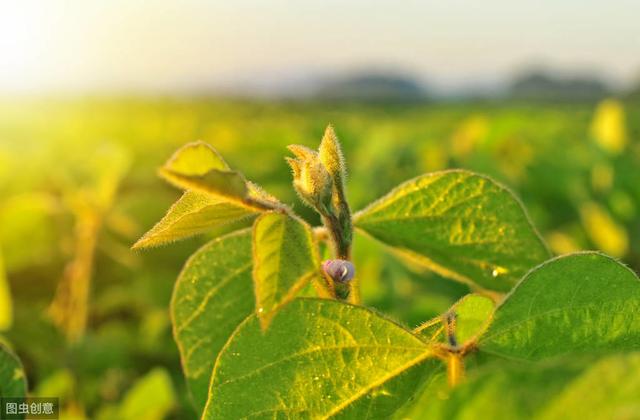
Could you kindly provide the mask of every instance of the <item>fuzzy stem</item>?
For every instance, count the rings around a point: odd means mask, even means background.
[[[323,224],[327,227],[331,241],[330,241],[336,258],[346,260],[350,260],[351,254],[351,242],[349,237],[346,237],[343,227],[338,217],[329,213],[328,215],[322,216]]]
[[[271,203],[262,200],[257,198],[249,197],[245,197],[242,201],[244,205],[248,207],[259,211],[280,210],[280,208]]]
[[[442,322],[442,317],[439,316],[425,322],[413,330],[414,334],[417,334],[430,327],[434,325],[438,324]]]
[[[332,213],[328,213],[322,216],[322,220],[327,230],[334,256],[339,259],[351,261],[351,227],[350,212],[345,213],[341,212],[338,216]],[[360,300],[359,285],[356,277],[349,282],[336,287],[336,293],[337,297],[355,304],[359,304]],[[343,218],[346,216],[348,219]]]

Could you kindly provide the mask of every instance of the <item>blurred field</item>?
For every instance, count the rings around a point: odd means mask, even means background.
[[[25,364],[31,390],[42,396],[60,395],[68,418],[136,418],[154,408],[156,418],[195,418],[189,404],[168,317],[168,307],[173,283],[185,259],[207,238],[198,238],[146,252],[131,252],[128,247],[160,218],[179,193],[154,176],[156,169],[178,146],[200,138],[216,147],[230,164],[315,223],[314,215],[298,201],[291,187],[285,146],[294,143],[316,147],[327,124],[333,123],[344,146],[349,170],[348,195],[354,209],[359,209],[400,182],[425,172],[462,167],[487,174],[515,190],[553,252],[559,254],[582,249],[599,249],[622,260],[640,272],[640,103],[609,101],[598,104],[533,104],[511,102],[387,105],[249,102],[196,99],[116,99],[2,101],[0,107],[0,327]],[[362,276],[365,302],[412,326],[447,309],[468,288],[423,271],[406,269],[371,240],[357,236],[355,248],[356,265]],[[87,311],[88,325],[76,314]],[[77,296],[89,296],[88,306]],[[90,284],[90,291],[77,287]]]

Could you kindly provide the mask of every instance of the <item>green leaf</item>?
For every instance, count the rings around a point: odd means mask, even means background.
[[[236,206],[245,207],[250,211],[262,211],[285,207],[274,198],[267,194],[254,184],[247,181],[241,173],[231,170],[227,164],[213,147],[200,141],[194,143],[190,143],[177,150],[174,154],[159,170],[159,175],[170,183],[179,188],[196,191],[210,196],[215,199],[232,203]]]
[[[455,332],[456,338],[459,344],[463,346],[469,342],[477,339],[490,325],[493,312],[495,308],[495,303],[490,298],[475,294],[470,294],[462,298],[449,310],[456,315]]]
[[[613,355],[601,359],[587,358],[564,358],[551,360],[541,364],[520,364],[512,363],[492,365],[469,376],[468,380],[440,399],[429,389],[421,395],[407,417],[413,420],[442,419],[559,419],[611,419],[636,418],[640,410],[640,353]]]
[[[197,141],[185,145],[176,151],[163,167],[166,170],[188,176],[194,176],[203,175],[212,169],[221,170],[229,170],[230,168],[217,151],[213,147],[206,143],[201,141]]]
[[[176,398],[169,374],[164,368],[155,368],[136,382],[124,397],[122,402],[119,407],[116,418],[123,420],[137,420],[143,418],[149,420],[160,420],[166,418],[167,414],[176,405]]]
[[[26,378],[22,364],[18,358],[8,349],[4,345],[0,344],[0,397],[26,397],[27,387]]]
[[[496,310],[494,320],[489,329],[479,342],[482,351],[514,359],[538,360],[557,355],[581,352],[640,350],[640,319],[637,315],[640,311],[640,281],[633,272],[610,257],[594,252],[588,252],[568,255],[551,260],[530,271]]]
[[[171,311],[174,334],[181,356],[183,369],[196,407],[202,410],[205,402],[212,369],[218,353],[237,326],[254,311],[252,279],[252,258],[251,231],[248,229],[215,239],[203,247],[190,258],[183,269],[177,281],[172,298]]]
[[[531,268],[549,258],[549,252],[533,227],[521,204],[509,190],[486,177],[466,171],[455,170],[427,174],[408,181],[355,215],[355,226],[377,239],[393,247],[402,255],[429,268],[442,275],[483,288],[504,291],[508,290]]]
[[[169,182],[180,188],[193,190],[212,195],[217,198],[235,201],[242,203],[247,196],[248,192],[247,182],[239,172],[232,171],[215,149],[206,143],[200,141],[190,143],[177,150],[159,171],[159,174]]]
[[[438,359],[430,358],[406,370],[401,374],[389,380],[368,392],[366,396],[358,399],[346,407],[342,411],[331,417],[332,419],[359,420],[375,420],[390,417],[411,400],[419,391],[423,384],[427,384],[443,371],[445,365]]]
[[[163,177],[176,186],[181,188],[193,190],[212,195],[212,196],[242,203],[248,195],[247,181],[239,172],[233,171],[225,171],[213,169],[201,175],[185,175],[177,172],[162,168],[161,173]]]
[[[446,319],[448,315],[454,315],[454,321],[452,329],[459,346],[465,346],[476,340],[489,326],[491,322],[495,304],[492,299],[478,294],[470,294],[463,297],[450,308],[446,313],[441,316],[428,321],[418,327],[415,331],[425,338],[430,340],[447,341],[447,336]]]
[[[287,214],[279,213],[265,213],[258,218],[254,224],[253,233],[253,250],[254,262],[253,275],[256,297],[257,314],[264,329],[278,309],[294,298],[299,291],[314,277],[320,282],[320,265],[318,251],[311,229],[306,223]]]
[[[598,418],[605,419],[618,419],[640,417],[640,353],[636,352],[631,354],[610,356],[591,364],[588,369],[577,378],[548,404],[542,413],[541,418],[563,420],[567,418],[567,413],[571,413],[571,417],[578,419]]]
[[[394,420],[412,420],[424,418],[426,412],[433,411],[434,406],[437,406],[439,399],[443,399],[447,397],[451,389],[448,383],[446,364],[440,363],[439,367],[431,372],[429,376],[425,379],[419,389],[414,393],[413,397],[395,412],[390,418]],[[436,419],[436,416],[430,416],[430,419]]]
[[[194,191],[186,191],[178,201],[172,206],[164,217],[149,231],[133,245],[134,249],[156,246],[206,232],[220,226],[256,215],[258,212],[236,203]]]
[[[385,388],[396,378],[404,377],[417,387],[420,375],[402,374],[423,363],[432,364],[433,352],[423,341],[401,327],[366,308],[325,299],[296,299],[280,311],[274,318],[268,330],[263,332],[256,317],[249,318],[238,328],[219,356],[214,369],[209,397],[202,419],[261,418],[326,418],[339,415],[353,409],[353,413],[362,413],[369,403],[373,409],[384,407],[390,414],[414,393],[408,391],[412,386],[397,383],[390,389]],[[381,399],[372,402],[366,399]],[[359,408],[350,408],[362,404]]]

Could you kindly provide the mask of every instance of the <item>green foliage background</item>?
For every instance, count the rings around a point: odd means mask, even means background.
[[[207,238],[202,237],[141,253],[128,248],[163,215],[180,194],[155,176],[156,169],[182,144],[199,139],[216,147],[230,164],[300,213],[310,224],[318,224],[317,217],[294,196],[290,172],[283,158],[288,144],[316,146],[328,122],[334,125],[342,142],[348,166],[347,193],[353,209],[360,209],[402,182],[423,173],[450,168],[464,168],[487,174],[511,188],[522,200],[536,226],[556,254],[582,249],[599,249],[618,258],[640,273],[640,103],[622,103],[626,118],[620,121],[616,106],[591,104],[468,103],[396,105],[249,102],[225,100],[150,98],[82,99],[65,100],[21,100],[0,102],[0,251],[8,282],[0,281],[0,295],[8,284],[13,302],[0,301],[0,322],[7,340],[21,359],[33,394],[61,397],[66,418],[137,418],[152,394],[157,402],[153,417],[188,418],[197,416],[190,405],[169,320],[169,301],[176,278],[185,261]],[[372,240],[359,236],[354,247],[356,265],[361,277],[364,303],[411,327],[447,310],[469,288],[417,267],[407,268]],[[52,323],[48,310],[68,264],[81,253],[76,246],[80,221],[94,220],[97,214],[100,221],[93,234],[97,240],[89,308],[89,320],[85,338],[70,347]],[[503,387],[523,372],[505,372]],[[239,306],[240,319],[254,308]]]

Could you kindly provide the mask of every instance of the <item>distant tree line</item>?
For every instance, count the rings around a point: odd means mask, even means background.
[[[625,92],[614,92],[609,85],[596,75],[568,76],[563,76],[550,71],[538,70],[530,70],[517,75],[502,94],[493,96],[519,100],[564,102],[597,101],[609,96],[616,95],[635,100],[640,100],[640,78],[634,88]],[[313,95],[314,99],[332,101],[375,102],[421,102],[429,100],[432,96],[422,83],[414,77],[406,74],[375,72],[360,72],[341,77],[336,77],[325,80],[319,84]],[[476,98],[479,96],[469,92],[468,96]]]

